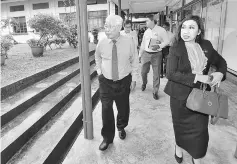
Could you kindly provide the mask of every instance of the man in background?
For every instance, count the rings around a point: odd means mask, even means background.
[[[166,21],[163,25],[163,28],[166,30],[169,42],[169,44],[162,49],[162,59],[161,74],[161,78],[163,78],[163,77],[166,73],[166,65],[167,57],[169,53],[169,49],[172,43],[174,36],[174,35],[170,30],[170,24],[167,22]]]
[[[150,65],[152,65],[153,73],[153,97],[156,101],[157,100],[159,99],[158,92],[160,84],[160,74],[161,70],[162,50],[169,42],[169,41],[166,30],[163,28],[157,25],[157,20],[155,20],[153,15],[149,15],[146,24],[148,29],[144,33],[139,53],[139,60],[141,61],[142,65],[141,71],[142,81],[143,83],[141,89],[143,92],[146,88],[147,82],[147,73],[148,75],[150,69]],[[150,45],[151,40],[156,40],[156,45],[153,45],[151,48]]]
[[[138,39],[137,34],[135,30],[132,30],[132,21],[128,20],[125,20],[123,26],[124,28],[125,29],[120,32],[121,35],[127,35],[132,37],[134,41],[135,45],[136,48],[138,45]]]

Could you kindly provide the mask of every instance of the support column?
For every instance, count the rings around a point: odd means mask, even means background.
[[[237,157],[237,144],[236,147],[235,154],[234,155],[236,159]]]
[[[163,26],[164,20],[164,13],[165,12],[161,11],[160,18],[160,26]]]
[[[110,0],[107,0],[108,7],[107,14],[108,15],[110,15]]]
[[[121,0],[118,0],[118,15],[121,16]]]
[[[129,20],[130,14],[129,15],[129,10],[128,8],[126,13],[127,17],[127,20]]]
[[[82,97],[83,117],[84,137],[86,139],[93,139],[93,128],[92,109],[91,88],[90,72],[89,59],[89,52],[88,37],[87,16],[87,0],[76,0],[77,23],[78,41],[78,49],[79,59],[80,69],[81,85]]]
[[[170,29],[169,29],[172,33],[173,31],[173,12],[171,10],[169,15],[170,19],[170,23],[169,21],[170,25]]]

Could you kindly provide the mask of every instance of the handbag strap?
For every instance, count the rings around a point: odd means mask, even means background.
[[[217,92],[217,87],[214,87],[214,93],[215,91],[218,95],[218,100],[219,106],[217,110],[217,114],[216,118],[215,116],[211,116],[211,121],[210,121],[212,125],[215,125],[220,117],[220,96]]]

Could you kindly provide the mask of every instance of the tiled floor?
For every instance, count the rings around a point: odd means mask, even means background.
[[[161,79],[160,95],[160,99],[155,101],[152,97],[152,77],[150,72],[149,77],[149,84],[146,91],[142,92],[140,89],[141,82],[138,83],[136,91],[130,95],[131,107],[130,122],[126,129],[127,133],[127,138],[124,140],[120,140],[117,133],[113,144],[111,144],[107,150],[103,152],[97,149],[102,140],[100,133],[102,124],[101,117],[101,103],[98,104],[93,114],[94,128],[94,140],[85,140],[83,131],[78,137],[63,163],[66,164],[176,164],[174,157],[174,136],[171,115],[169,107],[169,98],[163,91],[165,85],[168,79]],[[229,103],[230,116],[229,120],[220,120],[216,126],[209,125],[209,134],[210,136],[208,152],[202,164],[233,164],[237,163],[237,159],[233,157],[237,144],[237,98],[237,87],[228,82],[222,83],[222,89],[230,96]],[[184,152],[184,160],[183,164],[191,164],[191,156],[186,152]],[[114,108],[115,113],[116,115],[116,108]]]

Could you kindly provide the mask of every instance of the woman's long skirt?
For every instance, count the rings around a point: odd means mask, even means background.
[[[208,115],[192,111],[186,107],[186,100],[178,100],[176,99],[171,97],[170,100],[171,113],[172,113],[173,126],[174,130],[176,143],[177,145],[185,150],[195,159],[201,158],[205,156],[207,151],[208,143],[209,139],[208,128],[208,122],[209,118]]]

